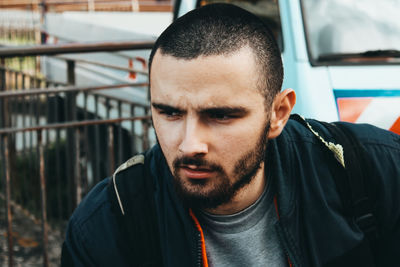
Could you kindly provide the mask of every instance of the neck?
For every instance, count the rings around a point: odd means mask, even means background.
[[[264,163],[262,163],[255,176],[249,184],[240,189],[231,201],[225,204],[221,205],[214,209],[206,209],[205,211],[212,214],[219,215],[227,215],[234,214],[241,211],[245,209],[251,205],[256,202],[263,192],[266,185],[266,181],[264,169]]]

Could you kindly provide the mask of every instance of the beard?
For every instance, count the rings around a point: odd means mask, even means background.
[[[214,209],[223,204],[229,203],[242,188],[251,183],[261,166],[261,163],[264,162],[267,144],[267,137],[270,125],[268,120],[258,140],[253,148],[248,150],[244,155],[239,158],[234,165],[234,170],[231,178],[221,165],[206,160],[201,156],[189,157],[185,156],[176,158],[173,163],[173,182],[176,193],[182,200],[185,206],[197,209]],[[206,179],[183,179],[179,172],[181,165],[195,165],[200,167],[204,167],[212,171],[216,174],[214,177]]]

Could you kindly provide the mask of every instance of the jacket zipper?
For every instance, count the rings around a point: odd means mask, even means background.
[[[208,262],[207,258],[206,251],[204,236],[203,231],[200,224],[198,220],[191,209],[189,209],[189,213],[195,225],[195,227],[198,232],[198,266],[201,267],[201,266],[208,267]]]
[[[201,235],[202,234],[198,233],[197,244],[197,266],[200,267],[201,267],[202,263],[202,257],[201,240]]]
[[[281,244],[282,242],[284,252],[287,258],[287,260],[289,267],[294,267],[294,266],[289,256],[288,250],[287,249],[285,245],[287,244],[281,240]],[[278,206],[277,195],[275,195],[273,201],[274,201],[275,209],[278,220],[279,222],[280,218],[279,210]],[[278,235],[280,238],[281,239],[284,237],[279,234]]]

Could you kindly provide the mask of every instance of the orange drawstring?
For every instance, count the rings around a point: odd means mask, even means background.
[[[204,236],[203,231],[198,220],[195,216],[192,210],[190,209],[189,208],[189,213],[194,222],[196,227],[200,234],[202,255],[203,267],[208,267],[208,261],[206,253],[206,249]]]

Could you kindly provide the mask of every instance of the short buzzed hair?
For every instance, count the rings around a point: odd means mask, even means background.
[[[260,78],[258,88],[265,97],[266,106],[269,107],[275,96],[281,89],[283,78],[283,69],[281,55],[280,51],[271,31],[265,23],[255,15],[243,9],[233,5],[220,3],[207,5],[189,12],[172,23],[160,36],[157,40],[151,52],[149,60],[149,69],[150,71],[153,58],[157,50],[162,54],[189,60],[194,59],[200,56],[228,55],[233,53],[246,46],[249,46],[253,52],[259,71]]]

